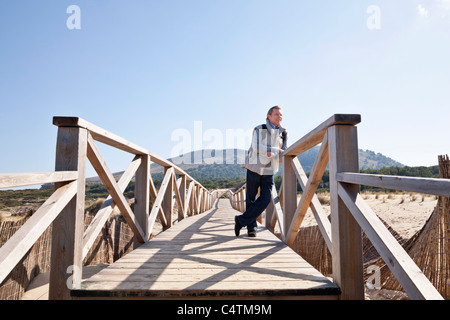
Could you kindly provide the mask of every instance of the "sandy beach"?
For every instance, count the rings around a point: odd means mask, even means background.
[[[370,207],[376,213],[378,217],[386,222],[399,234],[405,239],[412,237],[417,231],[421,229],[433,211],[438,201],[435,196],[412,193],[371,193],[362,193],[362,196]],[[311,210],[309,208],[301,227],[316,225],[316,222]],[[322,206],[327,215],[330,213],[330,206],[325,202],[329,202],[329,194],[319,194],[319,198],[324,202]]]

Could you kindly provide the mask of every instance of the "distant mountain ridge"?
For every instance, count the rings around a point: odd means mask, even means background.
[[[244,179],[246,175],[246,171],[240,166],[245,162],[246,150],[238,149],[231,149],[217,150],[205,149],[191,152],[169,159],[167,159],[185,171],[195,179],[200,181],[209,180],[225,179],[232,180]],[[404,165],[388,157],[370,150],[365,150],[359,149],[359,159],[360,169],[380,169],[384,167],[404,167]],[[299,160],[306,172],[310,172],[319,151],[319,147],[317,146],[300,155]],[[151,170],[152,176],[156,179],[162,180],[164,173],[164,168],[156,164],[151,164]],[[92,184],[101,183],[98,177],[93,177],[86,180],[88,184]],[[123,172],[113,174],[117,180]],[[280,169],[278,175],[282,174]]]
[[[172,162],[184,170],[195,179],[211,179],[230,178],[232,179],[245,178],[245,169],[241,168],[242,164],[245,162],[246,150],[238,149],[234,149],[214,150],[206,149],[190,152],[168,160]],[[391,167],[393,166],[404,167],[404,165],[388,157],[370,150],[365,150],[359,149],[359,159],[360,169],[380,169],[384,167]],[[299,160],[306,172],[310,172],[313,166],[319,150],[318,145],[300,155]],[[163,167],[156,165],[152,165],[152,174],[163,173]],[[278,173],[281,174],[281,169]]]
[[[247,150],[237,149],[214,150],[206,149],[204,150],[198,150],[169,159],[169,160],[183,169],[183,170],[192,168],[199,165],[218,164],[244,164]],[[360,169],[380,169],[384,167],[391,167],[393,166],[404,167],[404,165],[388,157],[370,150],[365,150],[359,149],[359,161]],[[299,155],[299,160],[307,173],[311,170],[319,150],[319,145]]]

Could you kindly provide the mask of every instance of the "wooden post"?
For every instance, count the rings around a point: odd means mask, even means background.
[[[172,217],[173,209],[173,180],[171,177],[168,182],[167,188],[165,192],[162,204],[162,207],[166,218],[167,224],[167,226],[163,229],[165,230],[171,227],[172,227],[172,223],[173,221]],[[165,173],[167,173],[167,170],[171,168],[169,167],[165,167]]]
[[[78,171],[77,188],[77,193],[54,221],[52,228],[52,239],[51,262],[49,290],[49,300],[71,300],[70,289],[79,287],[82,279],[82,257],[84,222],[85,194],[85,181],[87,146],[87,130],[79,127],[58,127],[58,133],[56,151],[56,158],[55,171]],[[58,189],[65,183],[56,183],[54,188]]]
[[[292,165],[294,156],[283,156],[283,177],[282,181],[283,191],[283,202],[284,224],[284,233],[288,232],[290,225],[295,213],[297,206],[297,179]]]
[[[245,187],[241,189],[240,194],[240,210],[243,214],[245,212],[246,208],[246,203],[245,205],[246,197],[246,189]]]
[[[206,193],[205,189],[201,188],[201,197],[200,210],[202,214],[205,210],[206,197]]]
[[[274,204],[272,198],[271,200],[265,211],[265,227],[272,232],[274,232],[274,228],[272,226],[273,215],[275,214],[275,209]]]
[[[331,231],[332,237],[332,260],[333,278],[335,282],[341,289],[341,299],[348,299],[355,300],[364,299],[363,261],[362,256],[362,238],[361,229],[349,210],[345,205],[338,195],[338,183],[336,179],[336,174],[340,172],[359,172],[358,155],[357,128],[351,125],[335,125],[328,128],[330,171],[331,221],[332,227]],[[359,185],[351,185],[348,190],[355,199],[359,189]]]
[[[263,218],[264,210],[263,213],[262,213],[258,216],[257,221],[258,222],[261,224],[263,223]],[[260,196],[260,193],[261,189],[259,188],[258,187],[257,198],[261,197]],[[265,211],[267,210],[266,208]]]
[[[184,212],[182,215],[181,210],[177,211],[179,212],[178,214],[179,220],[182,220],[183,218],[188,216],[187,202],[186,199],[186,175],[181,175],[180,178],[181,179],[180,182],[179,192],[181,200],[182,204],[183,203]]]
[[[148,227],[148,223],[150,200],[150,157],[147,155],[141,155],[141,164],[138,169],[136,173],[135,184],[135,198],[134,213],[137,221],[143,230],[144,235],[147,241],[150,237]],[[142,244],[142,243],[136,240],[134,242],[134,248],[136,248]]]

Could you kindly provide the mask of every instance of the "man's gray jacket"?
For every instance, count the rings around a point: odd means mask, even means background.
[[[245,164],[241,167],[252,171],[260,175],[273,175],[278,171],[280,159],[281,150],[286,150],[287,146],[287,131],[280,126],[274,130],[269,120],[266,120],[266,124],[260,125],[254,128],[252,136],[252,142],[245,160]]]

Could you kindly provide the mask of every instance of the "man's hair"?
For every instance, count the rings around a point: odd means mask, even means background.
[[[276,109],[280,110],[283,109],[279,106],[274,106],[270,108],[267,113],[267,116],[272,114],[273,110]]]

